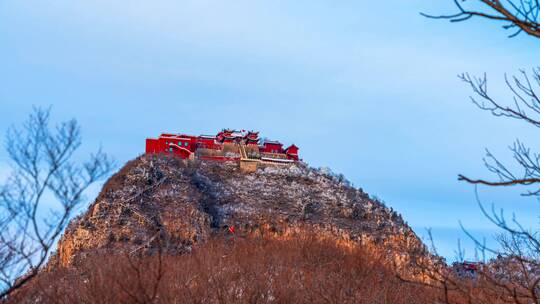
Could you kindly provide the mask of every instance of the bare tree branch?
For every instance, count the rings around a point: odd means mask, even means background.
[[[534,68],[530,74],[521,69],[519,76],[513,76],[509,77],[505,74],[505,82],[513,96],[512,103],[504,103],[491,96],[488,90],[487,79],[485,74],[481,77],[473,77],[466,73],[459,76],[460,79],[470,86],[474,94],[471,98],[472,102],[481,109],[489,112],[497,117],[506,117],[523,121],[535,127],[540,127],[540,98],[536,91],[540,89],[540,68]],[[517,185],[530,186],[540,183],[540,155],[531,151],[526,145],[517,139],[509,149],[512,153],[517,166],[522,169],[522,173],[516,173],[509,169],[510,167],[500,161],[487,149],[484,161],[485,165],[488,170],[498,176],[499,181],[469,178],[463,175],[458,175],[458,180],[465,181],[472,184],[479,184],[489,186],[513,186]],[[540,196],[540,187],[533,190],[529,190],[522,195],[536,196]]]
[[[64,229],[76,208],[84,202],[83,192],[92,184],[109,174],[113,167],[113,162],[100,149],[85,162],[78,164],[73,161],[74,154],[81,145],[80,127],[74,119],[61,123],[53,127],[50,126],[50,109],[35,108],[25,123],[19,128],[12,127],[7,132],[5,146],[13,165],[13,173],[0,189],[0,230],[0,283],[0,299],[5,298],[32,279],[39,271],[46,261],[54,244]],[[45,196],[48,203],[54,202],[55,206],[48,208],[44,206]]]
[[[457,10],[456,13],[445,15],[435,15],[420,13],[425,17],[437,19],[446,19],[452,22],[460,22],[468,20],[474,17],[503,22],[503,29],[514,31],[508,36],[512,38],[523,32],[534,37],[540,38],[540,25],[539,21],[540,6],[538,0],[465,0],[460,1],[452,0]],[[478,7],[478,9],[467,8],[470,7]]]

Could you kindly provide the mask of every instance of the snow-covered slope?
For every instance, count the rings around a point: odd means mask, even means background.
[[[100,195],[85,213],[71,222],[59,243],[58,250],[48,267],[71,264],[90,250],[108,250],[147,251],[158,246],[165,246],[170,253],[184,253],[216,234],[230,233],[227,227],[234,227],[237,237],[261,234],[285,237],[306,233],[332,237],[341,242],[362,245],[389,251],[389,256],[402,262],[407,261],[407,250],[423,250],[424,246],[397,213],[367,195],[362,190],[353,188],[342,176],[337,176],[326,170],[311,168],[301,163],[285,166],[263,166],[253,173],[242,173],[235,163],[188,161],[160,155],[144,155],[128,163],[106,183]]]

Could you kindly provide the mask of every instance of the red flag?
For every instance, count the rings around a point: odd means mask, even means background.
[[[229,232],[234,234],[235,233],[235,229],[234,226],[229,226],[228,231],[229,229]]]

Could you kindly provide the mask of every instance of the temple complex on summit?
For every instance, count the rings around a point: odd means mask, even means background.
[[[259,132],[240,130],[224,129],[214,136],[208,135],[192,136],[194,135],[162,133],[157,139],[146,139],[146,153],[161,153],[175,155],[184,159],[194,159],[224,161],[233,161],[240,162],[240,167],[248,171],[252,171],[257,168],[257,163],[263,162],[266,163],[283,164],[292,163],[299,161],[298,152],[299,148],[293,144],[283,149],[283,144],[278,141],[262,140],[259,137]]]

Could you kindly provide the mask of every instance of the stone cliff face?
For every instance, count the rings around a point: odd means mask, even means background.
[[[401,248],[388,253],[394,260],[403,263],[408,259],[405,247],[414,250],[423,250],[424,246],[398,214],[358,189],[351,187],[347,181],[324,170],[314,169],[300,163],[288,166],[262,166],[252,173],[242,173],[237,164],[231,163],[187,161],[160,155],[144,155],[130,162],[107,182],[99,196],[84,214],[74,219],[59,242],[57,253],[52,257],[49,267],[70,265],[90,250],[125,250],[130,252],[151,250],[159,245],[172,253],[187,253],[195,246],[216,234],[226,233],[227,227],[234,226],[236,235],[264,234],[279,237],[288,237],[296,234],[309,233],[331,237],[346,244],[357,244],[385,250]]]

